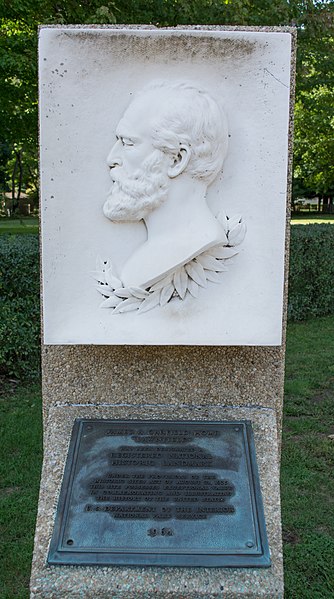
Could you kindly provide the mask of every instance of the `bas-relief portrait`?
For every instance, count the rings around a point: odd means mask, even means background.
[[[40,92],[41,196],[44,339],[46,344],[157,345],[280,345],[282,337],[282,322],[290,72],[290,38],[288,34],[239,31],[149,31],[50,27],[40,30]]]
[[[207,203],[207,189],[221,172],[228,149],[228,125],[223,109],[209,92],[192,83],[154,81],[138,92],[119,121],[115,133],[116,139],[107,158],[107,163],[110,173],[111,187],[103,206],[104,216],[114,223],[145,222],[147,240],[132,253],[119,272],[114,271],[112,256],[99,262],[94,277],[97,282],[97,290],[103,297],[102,307],[112,309],[114,314],[132,311],[145,312],[153,308],[162,307],[171,301],[180,302],[188,295],[197,298],[200,293],[210,293],[210,285],[220,283],[230,261],[238,252],[237,246],[244,240],[246,228],[240,216],[225,215],[222,204],[219,214],[213,215]]]

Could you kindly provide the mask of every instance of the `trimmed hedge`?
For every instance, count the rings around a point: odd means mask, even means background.
[[[32,378],[38,375],[40,368],[40,311],[39,288],[39,247],[37,235],[5,235],[0,235],[0,374],[10,375],[20,378]]]
[[[0,235],[0,374],[10,375],[22,378],[37,376],[40,369],[40,314],[39,291],[39,251],[37,235]],[[302,320],[312,317],[334,313],[334,225],[326,224],[320,225],[294,225],[291,229],[291,247],[288,316],[290,320]]]
[[[291,240],[289,286],[288,319],[292,321],[304,320],[311,317],[322,316],[334,313],[334,225],[328,224],[310,224],[308,225],[292,225],[291,230]]]

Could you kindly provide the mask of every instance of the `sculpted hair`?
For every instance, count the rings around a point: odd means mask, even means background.
[[[142,95],[158,89],[165,91],[165,100],[160,114],[154,122],[152,136],[154,147],[172,156],[176,156],[179,152],[180,145],[185,144],[190,148],[191,156],[186,171],[193,176],[209,184],[215,179],[222,167],[227,152],[228,140],[228,129],[225,114],[214,98],[205,90],[190,83],[176,83],[172,84],[162,81],[154,81],[137,94]]]

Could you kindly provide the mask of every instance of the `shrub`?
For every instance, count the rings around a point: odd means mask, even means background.
[[[37,375],[40,369],[40,318],[39,285],[39,251],[37,235],[0,235],[0,373],[21,378],[31,378]]]
[[[328,224],[311,224],[309,225],[292,225],[291,230],[291,241],[289,287],[288,318],[294,321],[306,319],[310,317],[323,316],[334,313],[334,225]]]

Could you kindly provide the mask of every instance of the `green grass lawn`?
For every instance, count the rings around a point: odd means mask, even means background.
[[[0,234],[8,233],[13,234],[38,233],[39,229],[39,221],[38,217],[30,217],[14,218],[2,217],[0,220]],[[334,224],[334,214],[321,214],[315,213],[301,212],[292,215],[291,224],[329,223]]]
[[[312,599],[329,598],[334,596],[334,382],[334,316],[288,326],[285,397],[283,432],[282,472],[281,478],[286,592],[287,599]]]
[[[292,213],[291,218],[291,225],[300,224],[334,224],[334,214],[330,214],[313,212],[304,211],[297,213]]]
[[[34,530],[38,498],[40,472],[42,459],[41,393],[39,385],[21,386],[17,389],[15,384],[7,384],[0,380],[0,432],[1,438],[0,449],[0,599],[24,599],[29,596],[28,589],[29,583]]]
[[[32,217],[12,218],[4,217],[0,219],[0,234],[8,233],[13,234],[38,233],[39,229],[39,221],[38,217]]]
[[[285,411],[283,433],[282,470],[282,501],[286,599],[311,599],[332,598],[334,585],[334,479],[333,475],[334,455],[334,439],[329,436],[334,434],[334,316],[288,326]],[[41,435],[41,395],[39,384],[24,386],[7,383],[0,394],[1,427],[0,462],[0,599],[27,599],[36,512],[37,506],[40,468],[42,458]]]

